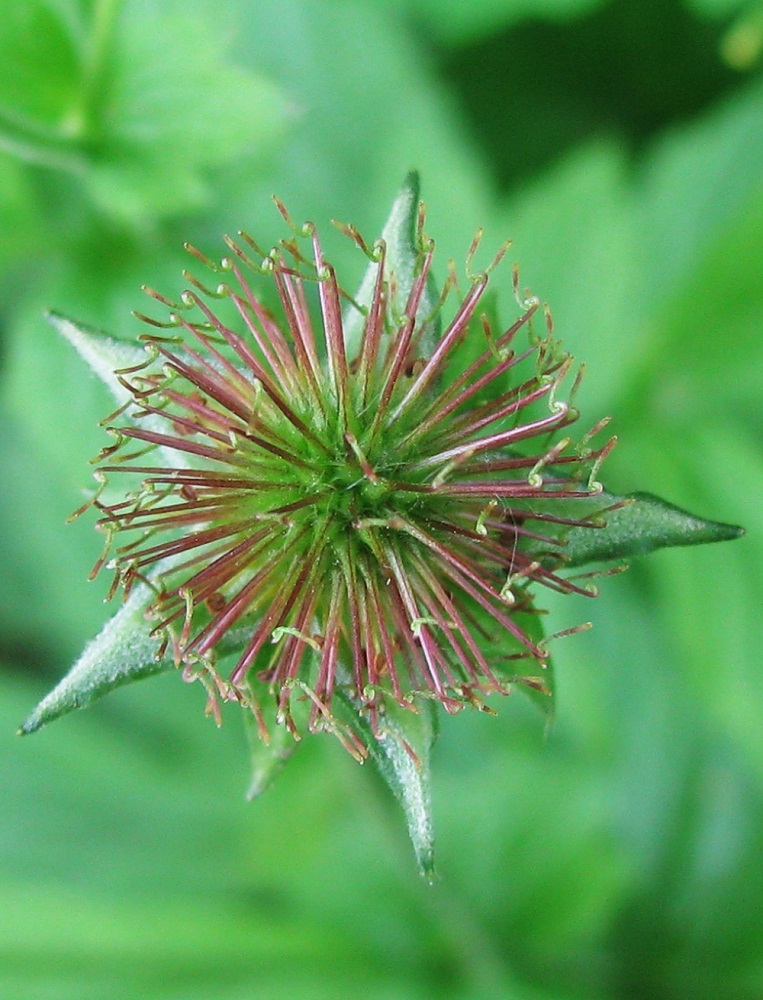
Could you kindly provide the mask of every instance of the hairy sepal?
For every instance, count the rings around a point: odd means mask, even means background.
[[[28,734],[74,710],[85,707],[117,688],[174,667],[172,659],[167,657],[157,659],[157,640],[150,636],[150,627],[146,620],[146,610],[152,595],[147,587],[140,586],[135,588],[127,601],[88,645],[73,668],[39,704],[20,728],[19,734]]]
[[[407,299],[420,268],[423,254],[422,237],[419,224],[420,180],[418,171],[411,171],[407,176],[394,202],[381,236],[386,248],[384,270],[385,281],[395,287],[397,304],[402,308]],[[348,307],[343,318],[344,336],[348,357],[354,357],[359,349],[367,311],[372,302],[378,270],[377,263],[371,262],[353,299],[362,311],[354,306]],[[441,324],[438,309],[439,296],[434,278],[430,274],[417,311],[417,322],[424,324],[419,344],[421,351],[425,354],[433,349],[439,337]]]
[[[567,567],[578,567],[594,562],[626,559],[647,554],[662,548],[703,544],[731,540],[744,535],[744,529],[737,526],[703,519],[649,493],[640,492],[619,496],[604,491],[596,503],[603,513],[593,520],[602,522],[600,527],[574,527],[566,533],[562,550]]]
[[[117,372],[143,365],[146,360],[146,353],[143,346],[117,339],[94,327],[73,320],[55,311],[49,311],[45,316],[53,326],[74,348],[90,368],[106,386],[120,406],[131,398],[131,393],[119,380]]]
[[[340,694],[345,709],[342,718],[367,748],[383,779],[402,807],[420,873],[430,882],[434,877],[434,840],[431,798],[431,751],[438,734],[438,706],[427,698],[415,698],[414,711],[388,703],[377,724],[377,732],[373,732],[366,715],[348,695]]]
[[[89,643],[76,663],[57,685],[38,705],[19,729],[19,735],[29,734],[76,709],[85,708],[116,689],[157,674],[176,668],[175,660],[168,654],[157,656],[161,640],[151,634],[151,622],[148,617],[149,607],[155,595],[147,586],[138,585],[98,635]],[[251,628],[243,627],[230,631],[217,650],[222,655],[237,653],[244,649],[251,636]]]
[[[264,739],[260,723],[251,711],[245,711],[245,726],[249,743],[250,761],[250,781],[246,796],[247,800],[251,800],[259,796],[270,787],[299,745],[285,725],[277,723],[275,706],[273,703],[267,727],[268,732],[267,739]]]

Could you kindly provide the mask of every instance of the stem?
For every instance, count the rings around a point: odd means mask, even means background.
[[[114,28],[122,0],[95,0],[92,17],[91,28],[84,54],[81,92],[77,105],[73,108],[67,124],[73,135],[80,139],[92,138],[97,132],[101,116],[101,107],[104,94],[103,84],[114,34]]]
[[[419,912],[456,963],[464,995],[501,997],[507,1000],[524,995],[524,989],[511,968],[510,961],[470,902],[461,892],[451,891],[443,880],[426,886],[410,877],[410,845],[401,834],[398,818],[390,807],[389,792],[381,780],[369,782],[359,768],[350,766],[343,771],[347,786],[351,786],[353,797],[360,795],[385,844],[391,879],[395,882],[402,898]]]
[[[21,161],[52,169],[67,171],[74,173],[81,171],[84,165],[84,160],[64,139],[48,130],[37,129],[30,124],[17,122],[4,113],[0,111],[0,150],[8,153]]]

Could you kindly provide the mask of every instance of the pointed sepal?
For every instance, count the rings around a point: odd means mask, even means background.
[[[420,178],[417,171],[409,171],[395,200],[381,236],[385,246],[384,277],[387,283],[395,285],[395,296],[399,312],[403,308],[413,285],[420,272],[425,248],[425,239],[421,230],[420,197]],[[361,340],[366,313],[373,299],[378,270],[377,263],[372,261],[353,300],[363,311],[351,307],[343,318],[344,333],[348,356],[356,355]],[[417,322],[425,324],[419,345],[424,354],[432,349],[439,335],[440,327],[438,307],[439,299],[436,283],[430,271],[417,311]]]
[[[574,527],[567,533],[564,548],[566,566],[577,567],[593,562],[623,559],[643,555],[664,547],[685,546],[731,540],[744,535],[744,528],[700,518],[649,493],[639,492],[620,497],[604,492],[599,499],[602,510],[598,527]]]
[[[250,781],[246,796],[247,800],[251,800],[265,792],[272,784],[299,745],[285,724],[277,724],[275,705],[265,726],[265,719],[257,719],[251,711],[245,711],[245,725],[249,744],[250,758]]]
[[[54,311],[49,311],[45,316],[53,326],[74,348],[91,369],[107,387],[120,405],[132,397],[115,373],[121,371],[143,365],[146,360],[146,352],[143,346],[115,338],[94,327],[74,321],[63,315]]]
[[[556,689],[553,662],[549,656],[541,662],[531,657],[517,661],[517,672],[510,677],[511,682],[543,712],[547,732],[554,721],[556,701]],[[546,637],[543,617],[534,610],[515,612],[514,619],[528,637],[541,649],[546,648]]]
[[[152,594],[143,586],[135,588],[127,601],[88,645],[74,667],[40,703],[19,729],[19,735],[32,733],[48,723],[76,709],[83,708],[119,687],[172,668],[174,664],[172,658],[157,659],[157,639],[150,636],[150,626],[144,615]]]
[[[345,696],[343,700],[348,712],[342,717],[367,748],[383,779],[402,807],[419,870],[427,880],[432,881],[434,877],[434,838],[431,799],[431,751],[438,734],[438,706],[427,698],[416,699],[415,712],[387,702],[384,714],[380,716],[374,734],[365,713],[359,712],[355,702]]]

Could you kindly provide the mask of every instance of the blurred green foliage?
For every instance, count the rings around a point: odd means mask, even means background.
[[[4,473],[0,502],[0,634],[3,762],[0,825],[0,997],[96,998],[443,997],[531,1000],[757,1000],[763,993],[763,673],[760,662],[763,591],[763,80],[754,56],[760,4],[727,0],[643,3],[640,17],[624,18],[624,0],[508,0],[474,5],[437,0],[181,3],[176,0],[8,0],[0,18],[0,448]],[[553,306],[558,333],[589,369],[582,399],[589,421],[611,412],[621,443],[607,465],[611,490],[648,489],[710,518],[746,525],[748,536],[732,545],[658,553],[604,584],[600,601],[554,600],[555,628],[593,618],[593,631],[557,643],[558,718],[547,739],[531,705],[511,698],[493,719],[470,713],[445,721],[434,762],[440,881],[431,888],[417,877],[402,822],[370,767],[360,768],[329,739],[308,740],[267,796],[246,805],[246,742],[235,710],[220,731],[201,718],[201,693],[172,674],[154,678],[22,742],[13,730],[105,619],[100,586],[84,583],[99,544],[88,523],[62,524],[88,484],[87,460],[103,443],[96,423],[111,408],[106,393],[41,317],[50,306],[129,338],[144,281],[170,295],[179,292],[185,239],[218,256],[221,233],[245,227],[266,242],[281,231],[270,193],[321,226],[350,288],[363,270],[357,254],[326,225],[335,216],[373,237],[406,170],[421,169],[431,231],[442,255],[462,260],[476,226],[485,224],[488,249],[511,235],[524,282]],[[722,60],[742,24],[752,59],[734,70]]]

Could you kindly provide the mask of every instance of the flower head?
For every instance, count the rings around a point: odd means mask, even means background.
[[[590,446],[603,421],[575,445],[567,431],[578,415],[561,390],[572,368],[536,298],[520,297],[516,269],[512,282],[521,313],[507,328],[498,326],[484,295],[503,249],[485,272],[471,273],[476,240],[467,258],[467,289],[460,293],[453,268],[439,296],[431,275],[434,245],[423,233],[423,212],[418,212],[410,270],[397,269],[384,239],[369,247],[353,228],[344,228],[371,260],[360,302],[343,292],[314,226],[293,227],[294,235],[266,254],[243,232],[219,265],[188,248],[221,282],[210,290],[194,275],[177,305],[149,290],[170,311],[165,319],[142,318],[160,330],[143,335],[148,360],[118,376],[131,399],[108,428],[117,441],[100,456],[99,526],[108,537],[96,570],[106,563],[117,571],[112,592],[144,580],[154,591],[149,607],[154,632],[189,676],[205,678],[213,696],[239,700],[254,712],[266,737],[262,700],[274,699],[280,721],[297,733],[292,701],[306,704],[309,729],[333,729],[357,757],[366,754],[361,742],[336,721],[335,699],[349,700],[378,735],[381,717],[394,705],[415,710],[420,698],[433,699],[451,713],[522,681],[542,691],[547,650],[538,637],[531,585],[587,594],[587,588],[563,575],[563,534],[572,526],[596,526],[597,468],[614,442]],[[236,657],[225,679],[218,670],[220,654],[236,647]],[[120,498],[111,489],[126,476],[131,486]]]

